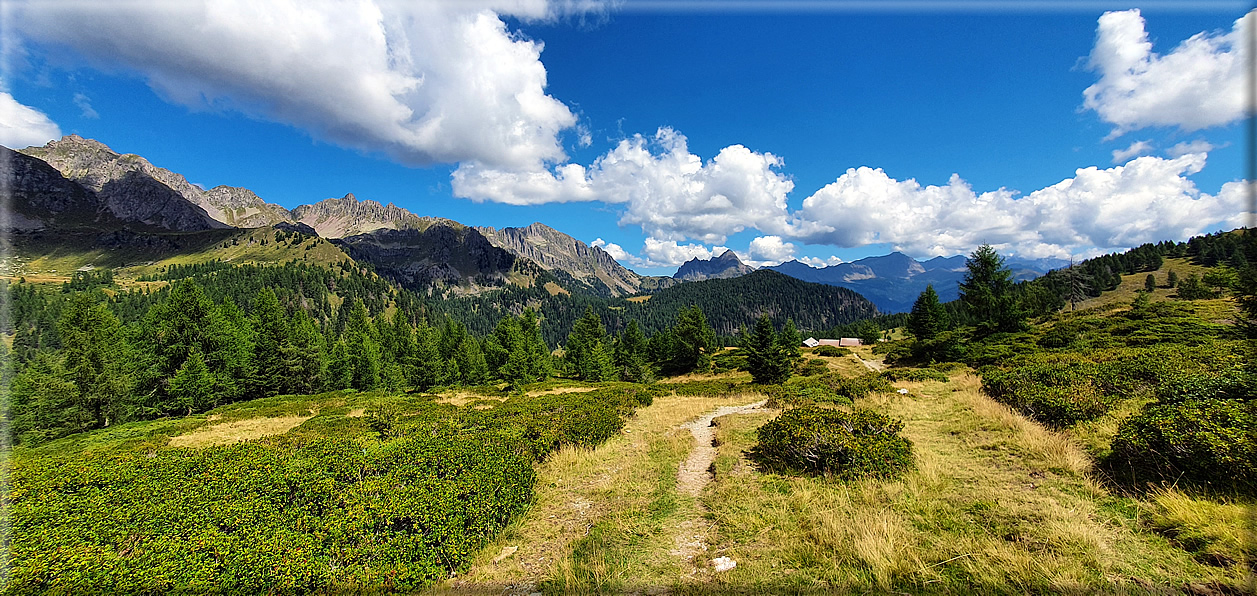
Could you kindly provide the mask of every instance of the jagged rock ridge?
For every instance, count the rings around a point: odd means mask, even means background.
[[[614,258],[599,247],[593,247],[573,237],[538,222],[522,228],[509,228],[476,227],[490,242],[514,254],[531,260],[547,270],[563,273],[591,287],[595,293],[611,296],[620,296],[659,289],[673,284],[670,278],[654,278],[640,275],[620,265]]]
[[[726,279],[741,276],[753,272],[754,268],[742,263],[733,250],[726,250],[721,256],[708,260],[695,258],[688,261],[681,266],[673,277],[682,281],[699,281],[709,279]]]
[[[264,226],[292,219],[282,206],[266,203],[248,190],[222,186],[206,191],[190,183],[181,175],[153,165],[142,157],[132,154],[118,154],[102,143],[74,135],[69,135],[42,146],[23,149],[21,153],[40,159],[57,169],[66,178],[80,184],[99,198],[110,212],[121,221],[142,223],[177,231],[189,231],[219,228]]]

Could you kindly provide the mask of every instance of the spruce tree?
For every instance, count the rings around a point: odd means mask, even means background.
[[[354,379],[353,368],[344,341],[337,340],[332,347],[327,368],[327,377],[326,388],[332,390],[340,390],[352,388]]]
[[[636,320],[630,320],[625,330],[617,339],[614,345],[613,358],[618,375],[621,380],[630,382],[641,383],[649,381],[649,369],[647,365],[647,340],[641,332]]]
[[[792,318],[788,318],[784,327],[778,337],[778,341],[788,360],[791,371],[800,364],[802,360],[802,338]]]
[[[926,289],[919,295],[910,312],[907,325],[910,332],[920,341],[924,342],[932,339],[942,332],[950,328],[950,320],[946,310],[942,305],[932,285],[927,285]]]
[[[178,406],[185,408],[188,415],[208,409],[215,405],[213,400],[215,384],[213,377],[207,367],[198,347],[193,346],[187,359],[171,379],[167,390]]]
[[[290,341],[282,350],[284,373],[289,381],[290,390],[299,394],[312,394],[321,389],[326,375],[327,358],[323,339],[314,322],[304,310],[298,310],[291,321]]]
[[[77,395],[75,407],[81,409],[91,421],[91,428],[101,428],[119,419],[131,385],[128,348],[121,324],[111,311],[89,294],[78,294],[72,298],[63,311],[58,326],[63,347],[62,352],[69,380],[75,384]]]
[[[1146,277],[1144,287],[1145,291],[1150,293],[1154,291],[1156,286],[1155,274],[1149,273]]]
[[[289,371],[285,359],[285,352],[291,350],[291,333],[287,314],[272,290],[268,287],[260,290],[254,302],[254,312],[252,325],[255,335],[253,355],[254,393],[261,397],[272,396],[281,393],[292,393],[295,379],[289,376]]]
[[[678,311],[677,321],[670,331],[671,349],[666,365],[667,372],[674,374],[682,374],[690,372],[707,372],[710,368],[712,354],[718,347],[715,332],[707,322],[704,312],[696,305]]]
[[[440,353],[438,332],[431,327],[421,321],[415,332],[415,354],[413,366],[410,370],[411,375],[410,382],[417,389],[426,390],[446,382],[444,375],[445,368]]]
[[[1004,266],[1004,260],[990,244],[984,244],[972,253],[966,262],[967,272],[959,287],[961,301],[975,321],[980,332],[988,333],[1020,330],[1024,323],[1024,316],[1013,292],[1012,271]]]
[[[611,354],[606,343],[606,335],[601,320],[591,306],[587,306],[585,314],[574,324],[564,348],[564,359],[568,374],[577,379],[588,381],[600,381],[611,380],[615,374]]]
[[[747,368],[751,374],[754,382],[758,384],[779,384],[785,382],[791,376],[792,368],[789,357],[772,325],[771,319],[765,314],[760,317],[753,330],[745,330],[741,342],[741,348],[747,363]]]

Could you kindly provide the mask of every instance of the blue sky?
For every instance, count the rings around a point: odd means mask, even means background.
[[[1243,50],[1235,44],[1245,3],[1157,4],[1134,13],[1105,3],[1045,11],[908,10],[858,11],[843,3],[810,3],[791,11],[717,3],[701,11],[667,10],[665,4],[548,4],[542,1],[412,3],[403,8],[360,0],[346,3],[214,4],[12,4],[6,7],[5,67],[0,104],[0,143],[20,147],[70,132],[99,140],[120,152],[137,153],[204,186],[241,185],[286,208],[348,193],[473,225],[522,226],[538,220],[609,251],[624,264],[644,273],[670,273],[683,260],[731,248],[757,265],[804,257],[815,265],[900,250],[920,258],[969,252],[982,241],[1024,256],[1084,255],[1243,224],[1248,186],[1244,176]]]

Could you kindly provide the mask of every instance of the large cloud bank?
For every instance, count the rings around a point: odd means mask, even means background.
[[[11,9],[16,31],[29,40],[52,46],[66,46],[103,68],[135,71],[168,100],[196,108],[228,108],[303,128],[317,138],[364,150],[385,152],[398,161],[411,165],[472,161],[499,167],[536,169],[566,159],[559,133],[575,126],[577,118],[565,104],[546,94],[546,71],[540,60],[542,45],[510,31],[501,18],[507,15],[526,20],[552,18],[564,12],[596,8],[596,4],[549,3],[544,0],[483,0],[390,2],[369,0],[182,0],[175,2],[18,2]]]
[[[1133,130],[1153,126],[1173,126],[1189,131],[1231,123],[1244,117],[1248,94],[1245,90],[1248,62],[1247,37],[1257,10],[1235,21],[1231,31],[1214,33],[1203,32],[1188,38],[1166,55],[1155,54],[1139,9],[1107,13],[1099,18],[1096,43],[1090,56],[1089,67],[1100,74],[1100,80],[1084,91],[1084,107],[1095,111],[1104,120],[1115,125],[1114,136]]]

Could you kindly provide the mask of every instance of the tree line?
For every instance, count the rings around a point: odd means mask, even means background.
[[[319,309],[278,289],[262,287],[243,309],[228,295],[216,301],[197,278],[183,278],[162,291],[142,294],[150,304],[144,314],[129,321],[118,315],[118,301],[97,289],[72,293],[57,301],[32,289],[31,284],[15,284],[11,291],[22,326],[35,323],[11,358],[16,366],[4,414],[20,441],[39,442],[127,421],[199,413],[230,402],[282,394],[307,394],[340,389],[410,391],[494,383],[518,387],[557,375],[591,381],[650,381],[653,377],[708,369],[719,342],[700,307],[686,307],[677,312],[673,324],[647,337],[634,320],[621,333],[609,334],[592,307],[577,321],[558,353],[541,333],[542,317],[534,308],[502,317],[488,334],[475,334],[451,317],[433,323],[392,303],[373,314],[362,297],[343,302],[322,324],[316,319]]]

